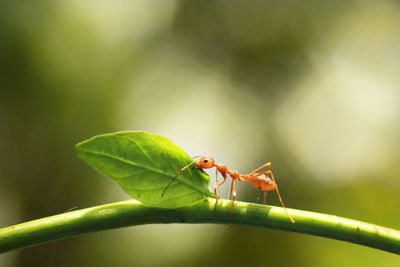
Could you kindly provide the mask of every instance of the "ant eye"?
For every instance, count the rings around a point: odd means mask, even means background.
[[[207,163],[208,161],[208,159],[203,160],[204,163]]]

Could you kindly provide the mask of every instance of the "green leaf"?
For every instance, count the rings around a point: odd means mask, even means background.
[[[209,182],[209,177],[202,170],[189,168],[180,174],[176,180],[168,189],[163,197],[160,196],[166,186],[181,169],[193,160],[183,150],[166,138],[158,135],[141,131],[134,131],[132,132],[120,132],[96,136],[77,145],[76,149],[78,156],[84,160],[95,169],[113,179],[133,198],[148,206],[166,208],[173,208],[182,207],[202,200],[212,195],[208,188]]]

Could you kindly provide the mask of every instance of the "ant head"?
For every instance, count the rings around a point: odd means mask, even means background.
[[[214,165],[214,160],[210,157],[201,157],[198,163],[199,164],[193,167],[194,168],[199,168],[206,169],[214,167],[215,163]]]

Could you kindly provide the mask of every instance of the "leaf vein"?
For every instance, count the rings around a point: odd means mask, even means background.
[[[120,138],[123,139],[125,139],[129,141],[135,145],[146,157],[150,162],[154,164],[153,160],[151,158],[148,154],[148,153],[144,151],[142,147],[139,145],[133,140],[129,138],[121,136]]]

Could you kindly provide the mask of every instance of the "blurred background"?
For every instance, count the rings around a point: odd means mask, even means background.
[[[187,1],[170,0],[20,1],[2,0],[0,4],[0,227],[61,213],[75,207],[84,208],[130,198],[114,182],[93,170],[75,155],[74,144],[95,135],[122,130],[144,130],[162,135],[170,139],[190,155],[207,155],[235,170],[246,174],[266,162],[271,161],[286,207],[338,215],[400,229],[400,183],[399,179],[400,133],[400,5],[398,1]],[[0,266],[326,266],[395,266],[399,259],[397,255],[344,242],[306,235],[259,228],[219,225],[141,225],[140,226],[89,234],[0,255]],[[262,193],[244,182],[238,186],[238,200],[254,202],[262,201]],[[276,193],[269,193],[268,204],[279,205]],[[223,187],[222,196],[227,198],[228,188]]]

